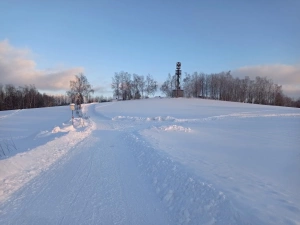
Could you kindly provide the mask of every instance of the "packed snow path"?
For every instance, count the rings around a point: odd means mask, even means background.
[[[118,103],[86,105],[90,117],[88,126],[93,127],[87,136],[69,150],[58,160],[48,168],[11,195],[9,199],[0,206],[0,224],[294,224],[291,219],[300,218],[296,216],[299,209],[297,201],[298,195],[293,195],[295,203],[289,196],[283,196],[287,192],[277,193],[281,189],[267,185],[258,174],[254,175],[225,164],[216,166],[213,160],[206,155],[199,161],[193,151],[197,149],[192,144],[193,139],[189,140],[191,134],[198,124],[200,120],[191,118],[179,119],[164,115],[157,117],[151,116],[149,110],[146,117],[130,117],[120,110],[109,112],[111,106],[123,106],[128,103]],[[295,113],[268,114],[246,113],[219,115],[211,115],[201,121],[212,121],[225,118],[248,117],[299,117],[299,110]],[[174,136],[189,142],[185,143],[190,150],[185,149],[186,156],[182,157],[183,151],[171,152],[176,149],[168,141],[169,135],[163,134],[159,131],[183,132],[187,135]],[[261,198],[267,201],[274,209],[283,211],[286,216],[276,215],[269,207],[267,215],[271,214],[273,218],[261,216],[267,212],[258,207]],[[67,135],[60,137],[44,145],[44,149],[65,143],[70,136],[80,137],[78,132],[71,132]],[[257,209],[249,198],[250,189],[245,188],[249,183],[253,184],[251,189],[256,200]],[[181,157],[186,160],[192,167],[186,166],[186,162],[174,160]],[[196,174],[192,169],[197,161],[199,170]],[[238,181],[234,183],[234,190],[229,180],[234,178]],[[238,192],[245,191],[245,196],[241,194],[234,198]],[[274,204],[280,196],[281,205]],[[169,150],[161,151],[166,148],[162,144],[167,145]],[[36,136],[48,134],[46,131]],[[291,171],[292,176],[298,171]],[[186,128],[186,122],[191,126]],[[270,194],[275,197],[270,200]],[[64,145],[63,150],[69,148]],[[163,141],[158,136],[163,136]],[[217,181],[213,176],[218,176]],[[55,131],[61,129],[56,127]]]
[[[91,135],[80,143],[62,160],[58,162],[47,171],[37,177],[16,194],[17,198],[12,197],[2,209],[0,223],[3,224],[149,224],[172,224],[168,214],[143,180],[138,171],[127,146],[126,138],[123,133],[109,128],[97,118],[94,118],[97,122],[98,129],[94,131]]]
[[[56,164],[51,170],[47,171],[30,183],[27,187],[20,191],[18,199],[12,199],[4,210],[5,214],[2,219],[1,224],[144,224],[149,221],[154,224],[168,224],[168,216],[159,203],[141,179],[130,156],[124,147],[126,143],[122,141],[123,137],[117,131],[97,130],[89,137],[82,142],[62,161]],[[119,138],[121,141],[115,143],[115,138]],[[15,209],[10,208],[13,202]],[[11,211],[5,213],[6,209]]]

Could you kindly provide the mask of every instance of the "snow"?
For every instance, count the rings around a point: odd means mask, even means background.
[[[0,201],[6,200],[10,195],[43,171],[47,169],[56,161],[60,158],[79,142],[88,136],[94,128],[93,123],[86,123],[89,125],[85,129],[81,126],[81,118],[76,118],[73,127],[71,119],[67,124],[62,123],[61,127],[55,126],[50,133],[46,130],[38,132],[34,131],[33,134],[29,133],[28,137],[20,139],[17,135],[15,142],[16,146],[21,146],[22,151],[12,157],[10,157],[0,161],[0,179],[3,183],[0,187]],[[21,128],[15,132],[11,132],[9,128],[7,132],[2,132],[6,129],[1,126],[2,138],[2,143],[7,141],[9,137],[13,139],[12,133],[16,133],[20,134],[19,130],[23,130],[21,137],[25,136],[27,132],[33,130],[33,125],[32,127],[29,120],[27,124],[22,121],[25,118],[19,114],[18,118],[12,118],[17,113],[13,112],[5,117],[4,118],[12,117],[11,123],[15,123],[24,124],[24,127]],[[22,145],[22,139],[27,139],[26,141],[31,143],[34,147],[37,140],[41,144],[40,138],[45,144],[41,145],[30,150],[30,147],[27,152]],[[68,135],[58,138],[52,135],[61,132],[70,132]],[[37,113],[38,114],[40,110],[22,110],[25,111],[30,111],[23,114]],[[12,150],[8,152],[3,144],[2,146],[6,154],[17,153]],[[84,129],[84,132],[76,132],[76,127],[78,130]],[[48,110],[54,112],[53,108],[48,108]],[[50,128],[52,126],[48,124]],[[50,113],[48,116],[51,117]]]
[[[300,109],[196,99],[177,99],[156,98],[150,99],[83,105],[81,117],[76,114],[72,125],[70,106],[35,109],[4,111],[0,112],[0,142],[2,146],[13,142],[18,150],[6,150],[6,155],[0,157],[0,224],[296,224],[300,224],[300,113]]]

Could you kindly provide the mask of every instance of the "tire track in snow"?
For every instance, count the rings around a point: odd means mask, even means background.
[[[168,212],[175,220],[175,224],[247,224],[247,218],[243,215],[233,206],[228,198],[220,191],[219,191],[204,179],[196,176],[194,174],[183,168],[183,166],[169,158],[168,155],[151,147],[147,141],[142,136],[135,132],[136,133],[130,133],[127,138],[133,152],[138,161],[138,165],[143,174],[143,176],[151,185],[153,189],[167,208]],[[259,225],[259,220],[255,218],[251,218],[252,221],[256,221]]]
[[[91,157],[89,159],[89,163],[88,163],[83,166],[84,168],[82,170],[83,172],[81,176],[86,176],[86,177],[82,179],[85,181],[81,182],[80,187],[77,192],[76,191],[73,199],[70,204],[69,204],[67,209],[66,209],[63,217],[62,218],[61,222],[58,224],[63,224],[64,221],[66,217],[65,216],[67,212],[68,214],[71,208],[74,204],[76,201],[76,200],[83,188],[86,183],[86,182],[89,178],[91,173],[91,169],[93,165],[93,154],[91,154]],[[74,175],[71,181],[71,182],[76,179],[78,179],[78,175],[80,170],[79,168],[82,166],[80,166]],[[87,177],[84,173],[84,172],[87,168],[88,166],[88,170]],[[82,162],[81,165],[83,164]]]
[[[11,110],[14,111],[9,114],[0,116],[0,120],[6,119],[6,118],[14,116],[14,115],[19,113],[21,110],[20,109],[18,110]]]

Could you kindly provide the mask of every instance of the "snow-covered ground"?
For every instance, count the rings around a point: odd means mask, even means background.
[[[71,112],[68,106],[0,112],[0,143],[5,154],[0,150],[0,224],[300,224],[300,109],[224,102],[199,99],[154,99],[83,105],[83,119],[76,116],[72,127]]]

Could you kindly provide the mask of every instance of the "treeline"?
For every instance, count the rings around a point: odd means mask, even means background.
[[[39,93],[35,86],[31,85],[22,87],[16,87],[10,84],[6,85],[0,84],[0,111],[5,110],[23,109],[44,107],[59,106],[69,104],[69,98],[63,95],[57,96],[50,96],[44,93],[44,94]]]
[[[99,103],[106,102],[110,102],[114,99],[111,97],[105,97],[101,95],[102,96],[98,96],[92,97],[88,100],[88,103],[94,103],[92,102],[96,103],[94,102]]]
[[[184,91],[185,97],[191,97],[206,98],[227,101],[251,103],[257,104],[272,105],[294,107],[300,107],[300,98],[296,101],[282,93],[282,85],[274,84],[272,80],[265,77],[261,77],[257,76],[255,80],[251,80],[248,76],[243,79],[234,78],[229,70],[229,72],[224,72],[213,74],[207,74],[195,72],[196,73],[190,74],[186,73],[181,86]],[[163,93],[170,97],[172,96],[172,92],[175,88],[176,81],[175,77],[169,74],[168,78],[162,85],[160,89]]]
[[[281,85],[276,84],[270,79],[257,76],[254,81],[247,77],[243,79],[239,78],[234,78],[230,71],[212,74],[196,73],[190,74],[186,73],[180,85],[184,92],[185,97],[190,97],[203,98],[227,101],[250,103],[258,104],[284,106],[291,107],[296,107],[300,108],[300,98],[295,100],[283,94]],[[36,108],[66,105],[76,100],[74,96],[81,96],[85,97],[85,102],[102,102],[111,101],[111,98],[98,97],[90,97],[89,92],[85,93],[83,91],[86,84],[81,82],[76,82],[76,78],[75,81],[70,81],[70,85],[71,91],[68,91],[69,96],[65,95],[51,96],[39,93],[34,85],[28,85],[16,87],[10,84],[4,85],[0,84],[0,111],[5,110]],[[112,86],[114,98],[126,100],[135,99],[146,98],[150,95],[154,95],[157,91],[158,85],[151,75],[144,76],[121,71],[115,74],[112,80]],[[172,92],[176,87],[176,77],[169,74],[166,80],[160,87],[160,91],[168,97],[173,97]]]
[[[132,75],[127,72],[126,72],[120,71],[122,72],[116,73],[112,79],[112,84],[111,86],[113,90],[114,98],[125,100],[136,99],[145,98],[149,96],[150,95],[154,95],[157,90],[158,86],[156,81],[153,79],[151,75],[147,75],[146,77],[142,75],[134,74]]]

